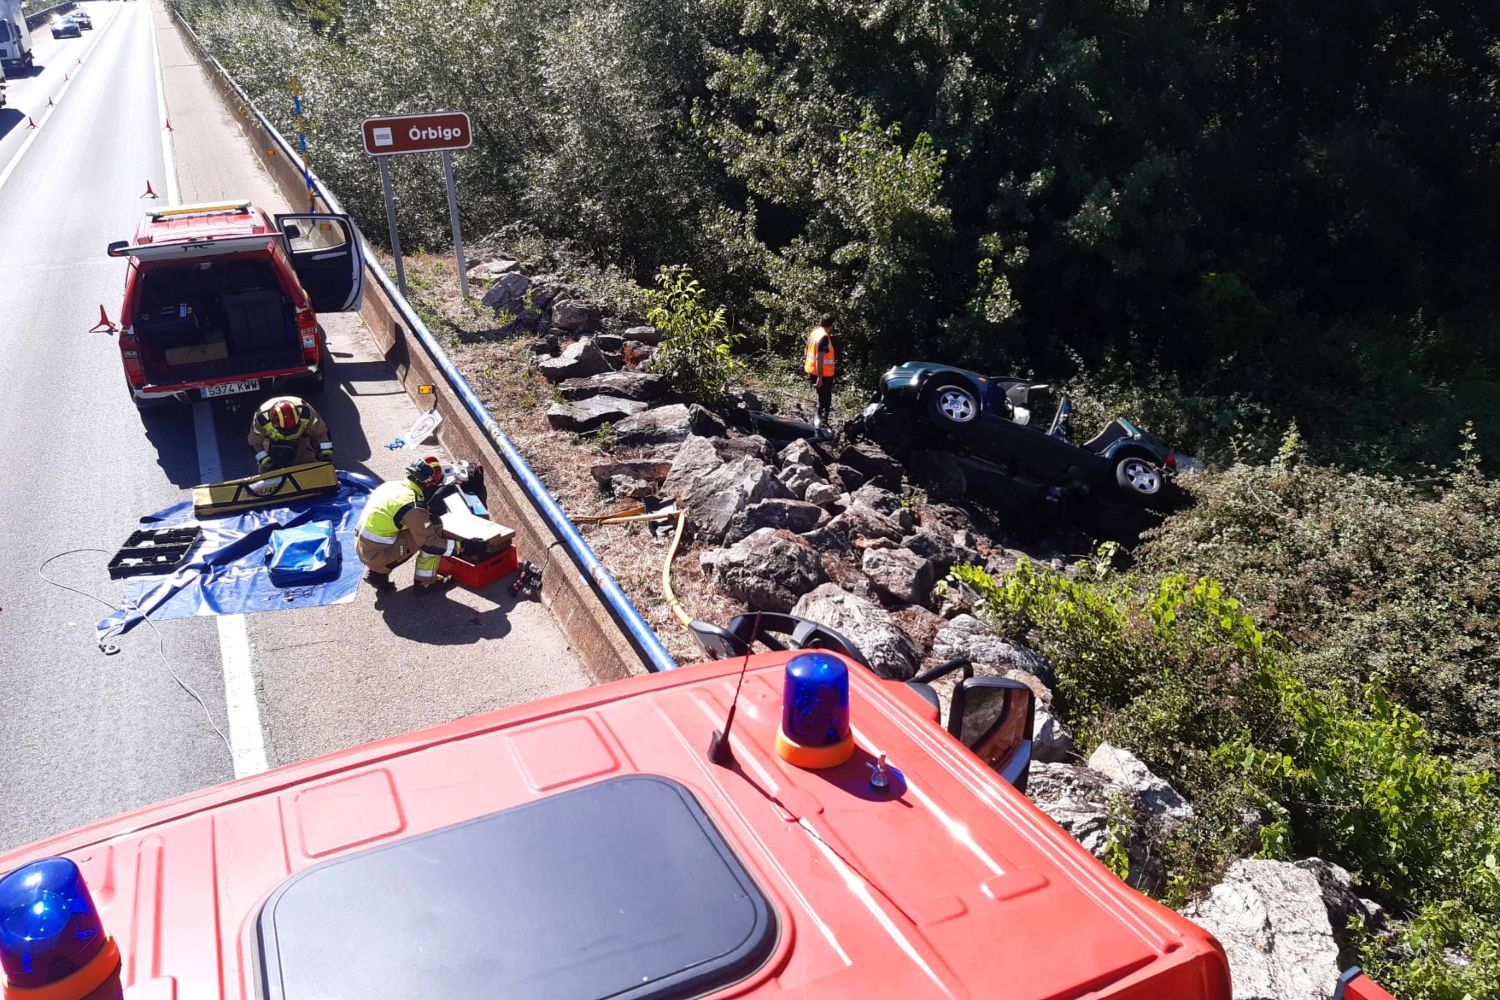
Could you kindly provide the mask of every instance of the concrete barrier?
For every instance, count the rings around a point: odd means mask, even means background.
[[[608,572],[498,426],[378,262],[369,244],[365,243],[369,264],[361,315],[409,395],[425,410],[434,398],[443,419],[438,437],[449,454],[484,468],[492,516],[516,529],[521,555],[543,568],[543,598],[591,674],[601,682],[648,670],[672,669],[677,665]],[[219,98],[239,123],[242,136],[292,205],[320,211],[342,212],[335,194],[313,173],[311,195],[297,154],[202,43],[189,24],[171,12],[208,77],[219,83]],[[417,392],[423,384],[436,387],[432,396]]]

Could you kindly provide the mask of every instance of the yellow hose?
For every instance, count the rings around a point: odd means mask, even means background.
[[[685,530],[686,520],[686,511],[676,506],[647,514],[643,504],[637,504],[609,514],[576,516],[572,519],[576,522],[602,525],[661,520],[675,516],[677,523],[662,568],[662,592],[668,607],[684,627],[690,627],[692,619],[674,593],[671,583],[671,567]]]
[[[675,595],[671,584],[670,571],[680,541],[683,535],[686,522],[686,511],[677,510],[677,525],[662,568],[662,584],[663,594],[669,608],[684,627],[689,627],[692,621],[691,617],[685,610]]]

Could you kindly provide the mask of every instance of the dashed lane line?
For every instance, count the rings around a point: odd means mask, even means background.
[[[41,131],[50,120],[68,89],[77,78],[78,72],[66,75],[63,85],[53,99],[53,103],[40,112],[41,118],[37,121],[34,116],[28,116],[35,122],[36,127],[16,151],[10,162],[0,169],[0,188],[2,188],[19,165],[27,151],[40,135]],[[109,30],[125,13],[123,9],[98,31],[83,56],[79,58],[75,70],[80,71]]]

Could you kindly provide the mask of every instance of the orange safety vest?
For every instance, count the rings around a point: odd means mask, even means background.
[[[807,375],[831,378],[835,376],[835,354],[832,338],[824,328],[817,326],[808,334],[805,346],[804,370]]]

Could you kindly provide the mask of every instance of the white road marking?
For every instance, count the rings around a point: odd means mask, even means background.
[[[152,8],[147,5],[147,23],[150,36],[158,86],[157,98],[163,159],[166,169],[166,200],[168,204],[175,205],[181,202],[174,164],[172,133],[165,130],[170,121],[166,107],[164,78]]]
[[[269,767],[257,697],[245,616],[241,614],[216,615],[233,770],[237,779],[266,771]],[[211,403],[200,400],[192,404],[195,443],[198,456],[200,482],[213,483],[224,478],[215,432]],[[162,128],[162,145],[168,203],[175,204],[180,200],[171,135]],[[164,81],[152,9],[146,7],[158,88],[157,100],[162,126],[166,121]]]
[[[252,668],[247,629],[243,613],[216,617],[222,664],[225,700],[234,773],[236,778],[261,773],[269,768]],[[199,464],[199,479],[208,484],[222,480],[223,474],[215,433],[211,404],[202,400],[192,403],[194,432]]]
[[[5,184],[53,114],[64,95],[81,70],[81,65],[87,61],[101,42],[108,27],[113,25],[118,18],[124,14],[123,8],[120,13],[110,19],[104,30],[98,31],[83,56],[79,58],[73,73],[69,74],[62,87],[55,96],[53,103],[40,112],[41,120],[36,120],[35,116],[28,116],[36,125],[29,136],[25,139],[10,161],[0,172],[0,189]]]

